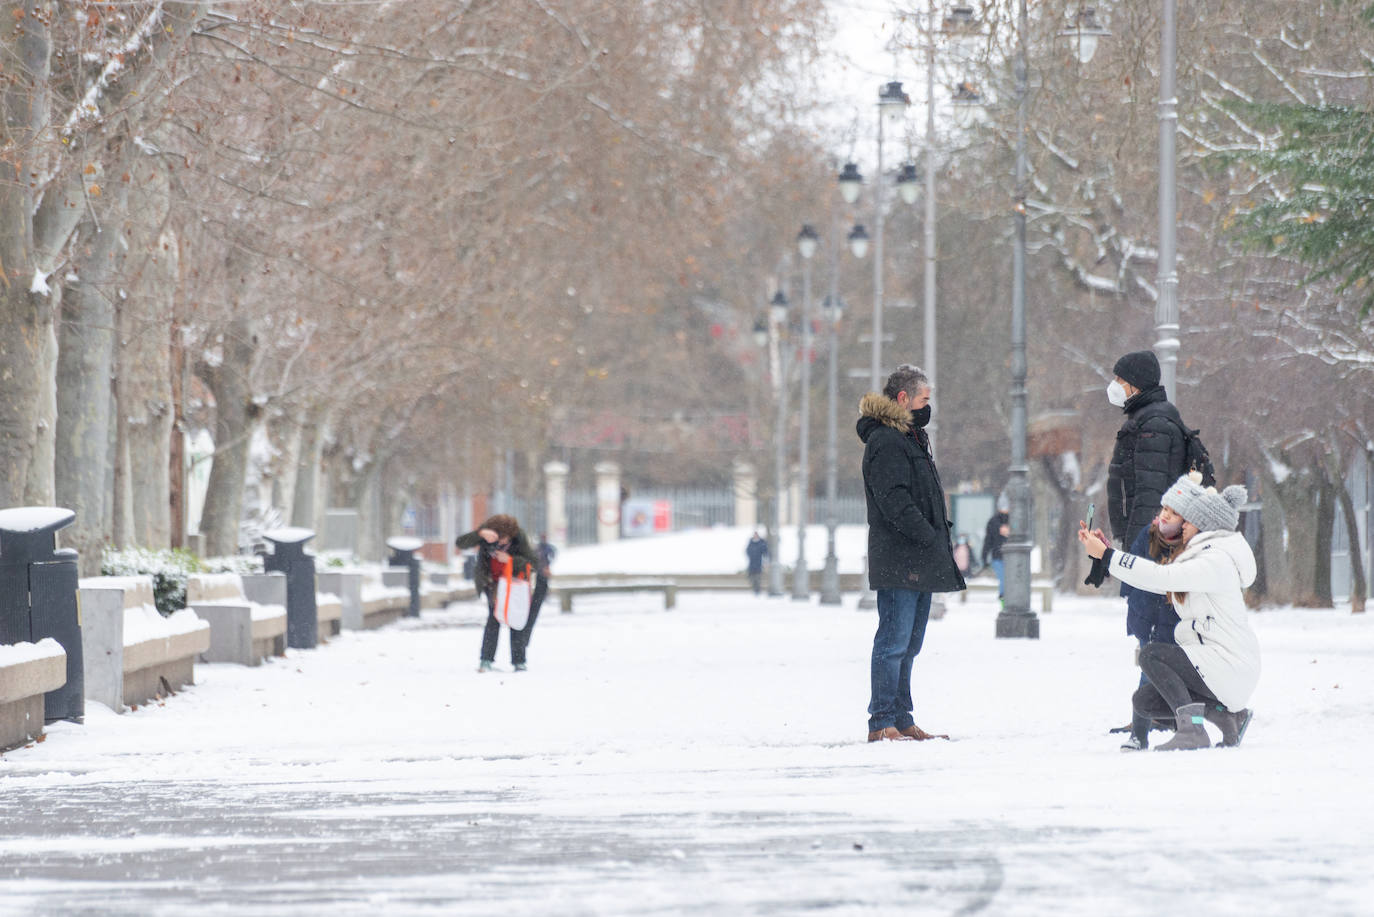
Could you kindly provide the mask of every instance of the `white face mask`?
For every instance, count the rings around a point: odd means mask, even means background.
[[[1114,406],[1123,408],[1127,400],[1127,394],[1123,386],[1117,380],[1113,379],[1107,388],[1107,395],[1109,402]]]

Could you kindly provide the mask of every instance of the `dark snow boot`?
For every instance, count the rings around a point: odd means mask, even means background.
[[[1223,747],[1233,747],[1239,745],[1253,713],[1248,708],[1232,713],[1219,704],[1207,704],[1204,714],[1205,719],[1219,728],[1222,736],[1220,744]]]
[[[1147,750],[1149,746],[1150,717],[1135,715],[1132,720],[1131,733],[1127,740],[1121,746],[1121,750],[1126,751]]]
[[[1177,707],[1176,712],[1177,731],[1171,740],[1155,748],[1160,751],[1205,749],[1210,747],[1211,743],[1204,726],[1204,712],[1207,705],[1200,703],[1193,703]]]

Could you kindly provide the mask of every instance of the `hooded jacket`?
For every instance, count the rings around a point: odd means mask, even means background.
[[[1258,640],[1250,625],[1242,591],[1254,582],[1258,566],[1246,540],[1239,532],[1209,531],[1195,535],[1180,554],[1168,565],[1159,565],[1146,558],[1123,552],[1113,552],[1109,557],[1109,572],[1122,582],[1150,592],[1176,594],[1175,607],[1180,619],[1174,630],[1175,638],[1209,689],[1230,710],[1237,711],[1247,707],[1260,675],[1260,650]]]
[[[880,393],[869,393],[862,398],[856,431],[865,448],[862,465],[867,507],[868,532],[868,576],[871,589],[906,589],[925,592],[961,591],[965,585],[954,558],[943,490],[925,435],[913,426],[911,412]]]

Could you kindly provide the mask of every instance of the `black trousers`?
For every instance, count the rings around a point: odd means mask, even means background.
[[[526,661],[526,652],[540,609],[548,591],[548,583],[546,577],[537,577],[532,593],[530,613],[525,627],[519,630],[512,630],[510,634],[511,661],[513,665],[523,665]],[[485,626],[480,657],[483,661],[494,662],[501,629],[501,625],[494,615],[494,593],[488,597],[489,614]]]
[[[1133,696],[1133,707],[1136,714],[1153,718],[1172,718],[1179,707],[1192,703],[1217,704],[1218,700],[1207,686],[1181,647],[1173,644],[1150,642],[1140,650],[1140,666],[1148,681],[1137,689]]]

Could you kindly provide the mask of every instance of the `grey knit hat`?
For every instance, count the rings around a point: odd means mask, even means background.
[[[1161,504],[1176,512],[1200,531],[1235,531],[1239,521],[1239,507],[1248,500],[1247,488],[1239,485],[1228,486],[1220,494],[1213,488],[1201,487],[1201,476],[1194,471],[1179,478],[1162,497]]]

